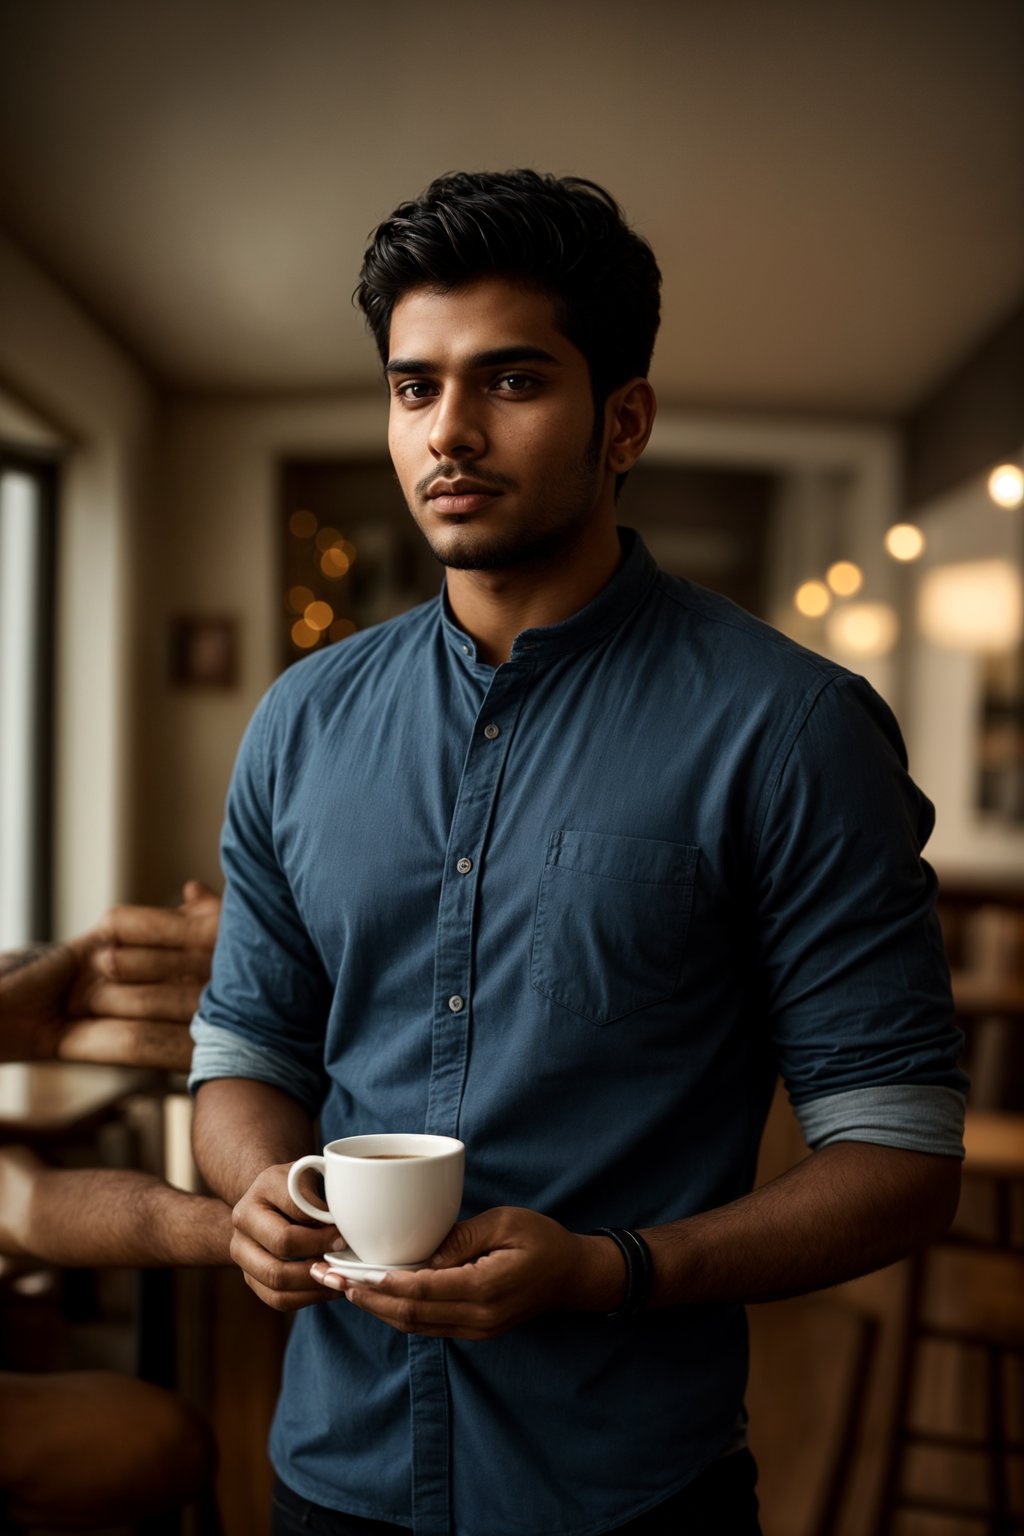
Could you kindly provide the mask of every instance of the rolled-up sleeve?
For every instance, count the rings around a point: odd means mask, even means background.
[[[844,674],[820,687],[780,753],[764,798],[757,862],[756,902],[760,968],[780,1071],[811,1146],[849,1138],[961,1157],[965,1078],[957,1065],[963,1040],[954,1022],[948,971],[935,909],[936,879],[921,853],[934,822],[933,807],[908,776],[902,740],[891,712],[863,680]]]
[[[323,1065],[324,1028],[332,994],[327,975],[298,910],[291,887],[275,855],[273,829],[275,778],[266,736],[272,728],[273,690],[257,710],[243,740],[230,785],[221,850],[226,886],[210,982],[204,992],[192,1030],[195,1046],[190,1083],[192,1091],[213,1077],[248,1077],[278,1085],[316,1114],[328,1082]]]
[[[931,1085],[895,1084],[845,1091],[797,1104],[796,1113],[805,1141],[815,1151],[838,1141],[863,1141],[940,1155],[963,1157],[964,1095],[951,1088]]]

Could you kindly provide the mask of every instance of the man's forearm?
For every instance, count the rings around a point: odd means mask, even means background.
[[[48,1261],[70,1265],[107,1265],[141,1267],[229,1265],[230,1261],[231,1211],[222,1201],[177,1190],[156,1177],[132,1171],[91,1170],[48,1173],[41,1182],[29,1235],[29,1251]]]
[[[830,1286],[889,1264],[937,1237],[952,1222],[959,1194],[960,1161],[860,1142],[843,1142],[818,1151],[775,1180],[731,1204],[667,1226],[642,1230],[651,1250],[655,1273],[654,1306],[774,1300]]]
[[[197,1092],[193,1128],[193,1145],[197,1165],[211,1188],[230,1205],[235,1205],[261,1172],[269,1167],[292,1161],[314,1149],[311,1118],[298,1102],[282,1091],[267,1084],[247,1079],[223,1078],[204,1083]]]
[[[173,1188],[156,1177],[133,1170],[69,1170],[49,1168],[25,1147],[0,1148],[0,1252],[20,1256],[28,1255],[55,1264],[139,1267],[213,1265],[230,1263],[231,1212],[220,1200],[188,1194]]]

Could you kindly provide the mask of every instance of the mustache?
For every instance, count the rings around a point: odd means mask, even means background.
[[[426,498],[437,484],[450,483],[463,479],[498,490],[514,490],[517,484],[509,477],[492,470],[482,468],[478,466],[463,467],[456,463],[440,465],[414,487],[418,496]]]

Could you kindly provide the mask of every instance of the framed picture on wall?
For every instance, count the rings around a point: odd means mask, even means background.
[[[231,616],[180,616],[171,620],[170,651],[170,681],[178,687],[230,688],[236,686],[238,674],[238,621]]]

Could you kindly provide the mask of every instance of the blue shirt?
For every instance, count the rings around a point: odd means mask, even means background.
[[[606,589],[570,620],[520,634],[505,665],[485,666],[441,598],[292,667],[270,690],[250,724],[232,781],[222,848],[227,886],[213,973],[197,1023],[193,1082],[233,1075],[275,1082],[319,1115],[324,1142],[347,1133],[406,1130],[457,1135],[468,1148],[464,1217],[501,1203],[535,1208],[575,1230],[668,1223],[747,1193],[778,1070],[813,1145],[849,1137],[957,1155],[963,1086],[930,870],[920,857],[934,814],[909,777],[895,720],[864,681],[795,645],[718,596],[660,573],[637,536],[623,531],[624,561]],[[296,1492],[323,1505],[414,1528],[420,1536],[585,1536],[613,1529],[679,1490],[733,1440],[747,1369],[744,1313],[732,1305],[654,1311],[621,1325],[590,1315],[547,1315],[486,1344],[403,1336],[356,1308],[336,1303],[296,1315],[270,1447],[277,1472]]]

